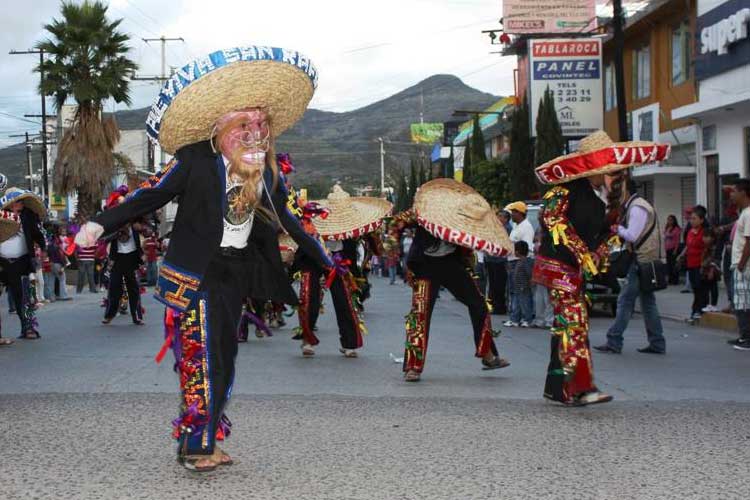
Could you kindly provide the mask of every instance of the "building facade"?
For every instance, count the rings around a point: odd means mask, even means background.
[[[696,26],[696,0],[657,0],[641,11],[628,18],[625,29],[625,50],[624,54],[625,88],[629,126],[628,134],[630,139],[672,144],[673,154],[665,164],[641,167],[632,172],[641,187],[641,194],[654,205],[660,217],[660,222],[664,224],[668,215],[673,214],[680,220],[685,211],[696,203],[696,161],[697,129],[690,119],[673,117],[673,110],[693,104],[697,101],[694,72],[691,64]],[[615,139],[619,137],[617,114],[614,60],[615,44],[611,38],[604,41],[604,126],[609,135]]]
[[[677,120],[689,119],[694,121],[697,134],[697,202],[706,206],[712,219],[720,219],[728,201],[722,188],[740,177],[747,177],[750,173],[750,0],[698,0],[694,57],[693,57],[699,101],[673,110],[672,117]]]

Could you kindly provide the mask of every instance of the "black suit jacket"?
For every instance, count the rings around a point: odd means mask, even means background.
[[[179,204],[168,250],[161,268],[155,297],[167,305],[182,311],[186,310],[195,298],[209,263],[219,249],[223,233],[223,220],[227,205],[225,186],[226,169],[220,154],[214,153],[208,140],[183,147],[176,153],[176,161],[160,173],[152,177],[129,196],[125,202],[98,215],[94,220],[103,226],[106,234],[113,232],[129,221],[157,210],[174,198],[179,197]],[[319,243],[305,233],[298,221],[287,209],[287,192],[281,178],[274,189],[271,171],[267,170],[264,176],[263,204],[270,213],[277,214],[280,223],[293,239],[323,266],[331,266],[330,260]],[[268,232],[256,231],[249,236],[252,244],[270,250],[270,244],[252,239],[268,237]],[[275,252],[279,254],[278,243],[274,237]]]
[[[46,241],[41,229],[41,224],[39,216],[34,211],[24,207],[20,214],[21,225],[29,253],[33,259],[34,253],[34,244],[37,244],[42,250],[46,250]]]

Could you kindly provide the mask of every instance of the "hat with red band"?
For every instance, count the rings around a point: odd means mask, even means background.
[[[449,243],[484,252],[490,255],[497,256],[508,254],[512,247],[507,233],[487,201],[470,186],[452,179],[440,178],[426,183],[419,188],[415,196],[414,207],[418,223],[434,236]]]
[[[536,168],[535,173],[540,182],[547,184],[561,184],[577,179],[602,174],[611,174],[634,166],[659,162],[668,158],[671,150],[671,145],[644,141],[636,141],[615,143],[604,131],[598,131],[586,137],[580,141],[579,150],[575,153],[561,156]]]
[[[382,219],[391,213],[393,207],[391,203],[383,199],[371,197],[352,197],[337,184],[325,200],[319,200],[319,204],[329,212],[326,217],[313,217],[313,222],[318,232],[324,240],[334,240],[353,239],[364,236],[378,229],[382,224]]]

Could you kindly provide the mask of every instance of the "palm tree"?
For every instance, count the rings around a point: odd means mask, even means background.
[[[74,121],[60,141],[53,177],[55,189],[58,193],[67,194],[78,191],[78,214],[92,216],[100,206],[100,201],[110,184],[116,167],[113,149],[119,140],[120,134],[114,118],[102,118],[103,102],[110,98],[119,103],[130,104],[129,78],[138,66],[127,57],[129,36],[117,30],[122,19],[110,22],[106,16],[108,7],[98,1],[86,0],[77,5],[65,0],[61,5],[62,19],[55,19],[43,27],[51,36],[35,46],[50,55],[35,71],[43,70],[45,76],[39,89],[45,96],[54,96],[58,111],[70,98],[76,102],[77,108]]]

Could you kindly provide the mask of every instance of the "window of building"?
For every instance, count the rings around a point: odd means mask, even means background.
[[[643,112],[638,115],[639,127],[639,135],[638,139],[642,141],[652,141],[655,139],[654,128],[654,121],[652,112]]]
[[[702,128],[702,147],[703,151],[712,151],[716,150],[716,125],[710,125]]]
[[[688,20],[685,20],[672,30],[671,46],[672,58],[672,86],[683,84],[689,77],[690,67],[690,50],[691,40],[690,25]]]
[[[648,97],[650,93],[651,78],[650,71],[650,45],[645,45],[633,52],[633,90],[635,99],[642,99]]]
[[[614,66],[612,63],[606,64],[604,75],[605,99],[605,111],[609,111],[615,108],[617,104],[616,99],[616,86]]]

